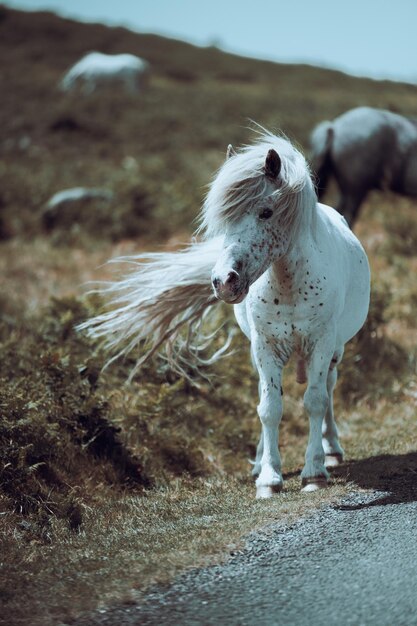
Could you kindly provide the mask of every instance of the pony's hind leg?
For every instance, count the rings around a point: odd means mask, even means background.
[[[341,359],[341,353],[339,352],[333,356],[332,363],[329,369],[327,380],[327,390],[329,398],[328,406],[322,426],[322,442],[325,454],[325,464],[326,468],[337,467],[343,460],[344,451],[339,442],[338,431],[334,416],[333,399],[333,394],[337,379],[337,364]]]
[[[256,498],[268,498],[282,489],[283,481],[281,470],[281,461],[278,448],[278,435],[279,425],[282,415],[281,381],[282,375],[282,365],[268,345],[258,337],[252,342],[254,359],[259,375],[259,380],[260,401],[258,407],[258,414],[262,424],[262,435],[257,451],[261,457],[255,465],[254,469],[258,475],[256,482]]]

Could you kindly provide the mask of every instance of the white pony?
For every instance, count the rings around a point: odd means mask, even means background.
[[[61,81],[60,86],[62,90],[68,92],[80,88],[85,95],[91,95],[98,87],[115,86],[120,86],[130,93],[137,93],[146,83],[150,65],[144,60],[131,54],[124,54],[110,55],[97,52],[91,52],[86,55],[70,68]]]
[[[218,299],[233,305],[238,324],[251,343],[252,359],[258,371],[260,399],[258,409],[262,430],[253,471],[256,477],[257,497],[266,498],[281,490],[283,482],[278,444],[278,431],[282,413],[281,380],[283,368],[293,353],[298,357],[297,380],[308,384],[303,401],[310,420],[310,432],[302,475],[303,490],[310,491],[326,486],[328,479],[327,467],[339,464],[343,457],[333,413],[333,391],[336,381],[336,368],[342,357],[345,343],[356,334],[365,321],[369,305],[370,277],[368,262],[363,248],[342,217],[334,209],[318,204],[306,160],[287,140],[265,132],[257,142],[236,152],[229,146],[228,157],[212,183],[203,208],[201,229],[206,239],[180,252],[143,255],[132,259],[137,265],[130,275],[118,282],[106,284],[102,292],[112,300],[112,310],[81,325],[94,337],[105,337],[110,350],[126,354],[144,340],[148,342],[148,349],[138,366],[167,341],[169,358],[181,369],[181,357],[178,349],[179,331],[185,324],[190,330],[186,342],[191,356],[198,359],[198,348],[190,335],[198,336],[200,321]]]

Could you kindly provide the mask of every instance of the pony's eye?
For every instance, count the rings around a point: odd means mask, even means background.
[[[259,214],[259,218],[262,220],[266,220],[270,218],[273,214],[273,210],[269,208],[266,208],[262,210],[263,211]]]

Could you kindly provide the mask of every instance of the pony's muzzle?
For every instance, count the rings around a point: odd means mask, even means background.
[[[223,276],[217,275],[213,271],[212,280],[212,285],[216,297],[230,304],[236,304],[242,301],[247,294],[248,290],[246,286],[242,286],[242,282],[237,270],[231,269]]]

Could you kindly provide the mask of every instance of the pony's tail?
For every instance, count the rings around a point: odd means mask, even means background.
[[[324,121],[315,127],[310,137],[310,146],[311,144],[310,159],[311,167],[316,177],[316,187],[319,200],[324,196],[329,179],[332,173],[333,168],[331,156],[331,150],[334,134],[334,129],[332,123],[328,121]]]
[[[129,376],[130,380],[143,363],[156,352],[163,349],[164,355],[172,369],[189,378],[190,369],[198,369],[199,365],[212,363],[226,351],[231,341],[231,335],[217,352],[208,359],[203,359],[202,352],[219,328],[207,336],[202,334],[201,323],[212,311],[217,301],[211,289],[211,272],[222,246],[222,236],[204,242],[193,243],[182,251],[170,253],[152,253],[116,259],[116,262],[131,263],[134,269],[119,281],[99,283],[93,292],[102,295],[109,304],[109,310],[79,325],[77,330],[86,331],[90,337],[104,340],[104,347],[113,355],[107,365],[119,357],[127,355],[142,343],[142,352]],[[182,334],[183,327],[187,328]]]

